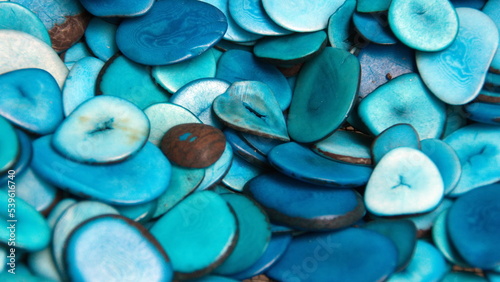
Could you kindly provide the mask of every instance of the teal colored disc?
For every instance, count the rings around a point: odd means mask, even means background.
[[[164,90],[156,84],[150,74],[150,67],[138,64],[119,54],[117,54],[108,60],[101,70],[97,79],[96,91],[96,95],[104,94],[116,96],[127,100],[137,105],[139,108],[144,109],[153,104],[168,101],[168,96],[165,90]]]
[[[0,132],[2,132],[0,139],[0,174],[2,174],[8,170],[13,167],[19,155],[20,151],[20,146],[18,137],[15,130],[11,124],[4,118],[0,115]]]
[[[360,65],[358,59],[348,52],[340,49],[327,47],[321,54],[305,64],[304,65],[298,77],[291,103],[287,122],[290,138],[298,142],[305,143],[316,142],[330,135],[343,123],[353,106],[357,95],[360,73]]]
[[[192,194],[159,219],[150,230],[153,235],[165,250],[171,260],[176,279],[187,279],[200,277],[210,272],[222,263],[233,250],[238,237],[238,225],[237,220],[231,209],[223,198],[214,192],[210,191],[203,191]]]
[[[215,269],[215,272],[224,275],[228,275],[237,273],[253,265],[263,254],[268,246],[271,235],[271,230],[268,218],[265,212],[252,200],[245,196],[236,194],[223,194],[221,196],[235,212],[238,221],[239,229],[239,236],[235,248],[222,265]]]

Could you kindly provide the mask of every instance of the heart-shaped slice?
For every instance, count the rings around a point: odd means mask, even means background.
[[[55,149],[64,156],[76,161],[88,163],[105,163],[121,161],[138,151],[146,143],[149,133],[150,125],[147,116],[135,105],[121,98],[102,95],[88,100],[73,111],[66,119],[57,130],[53,137],[52,143]]]
[[[370,212],[376,215],[383,216],[390,216],[423,213],[432,210],[439,204],[443,197],[444,187],[442,178],[437,167],[425,154],[418,150],[406,147],[399,147],[388,152],[380,161],[375,168],[367,184],[365,194],[365,205]]]
[[[256,81],[244,81],[242,82],[236,82],[231,85],[226,92],[215,99],[213,105],[213,109],[216,115],[228,126],[240,131],[248,132],[257,135],[285,141],[289,141],[285,120],[278,103],[272,91],[266,84]]]

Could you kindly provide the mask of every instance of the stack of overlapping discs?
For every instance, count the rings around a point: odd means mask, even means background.
[[[244,281],[392,281],[500,281],[500,0],[239,0],[0,0],[0,262],[0,281]]]

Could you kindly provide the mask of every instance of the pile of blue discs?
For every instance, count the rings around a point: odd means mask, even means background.
[[[316,282],[395,281],[481,281],[500,282],[500,0],[7,0],[0,1],[0,281],[187,281],[210,282],[252,281]]]

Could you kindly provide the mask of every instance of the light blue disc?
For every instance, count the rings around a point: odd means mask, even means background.
[[[279,0],[262,0],[264,8],[267,13],[275,23],[289,30],[300,32],[309,32],[321,30],[326,28],[330,17],[346,0],[318,0],[313,2],[306,0],[290,0],[286,2]]]
[[[118,26],[114,24],[108,22],[98,17],[94,17],[89,23],[85,31],[85,41],[90,49],[94,55],[100,59],[105,62],[109,59],[119,51],[115,41],[116,33]]]
[[[463,105],[473,100],[479,93],[484,83],[487,72],[499,43],[499,33],[493,21],[485,14],[480,11],[469,8],[456,8],[459,19],[459,30],[456,38],[448,48],[438,52],[416,52],[416,58],[417,66],[423,80],[426,85],[433,94],[446,103],[454,105]]]
[[[262,3],[262,0],[229,0],[229,11],[232,18],[240,27],[251,33],[268,36],[276,36],[290,34],[292,31],[282,28],[271,20],[264,10]]]
[[[65,116],[67,116],[77,107],[85,101],[93,97],[95,92],[96,82],[99,73],[104,64],[101,60],[93,57],[85,57],[75,62],[66,80],[62,91],[63,109]]]
[[[152,75],[157,83],[159,83],[163,88],[172,93],[177,92],[182,87],[190,82],[198,79],[214,77],[216,72],[216,65],[217,61],[214,55],[214,49],[211,48],[200,55],[190,60],[170,65],[160,66],[154,66],[152,69]]]

